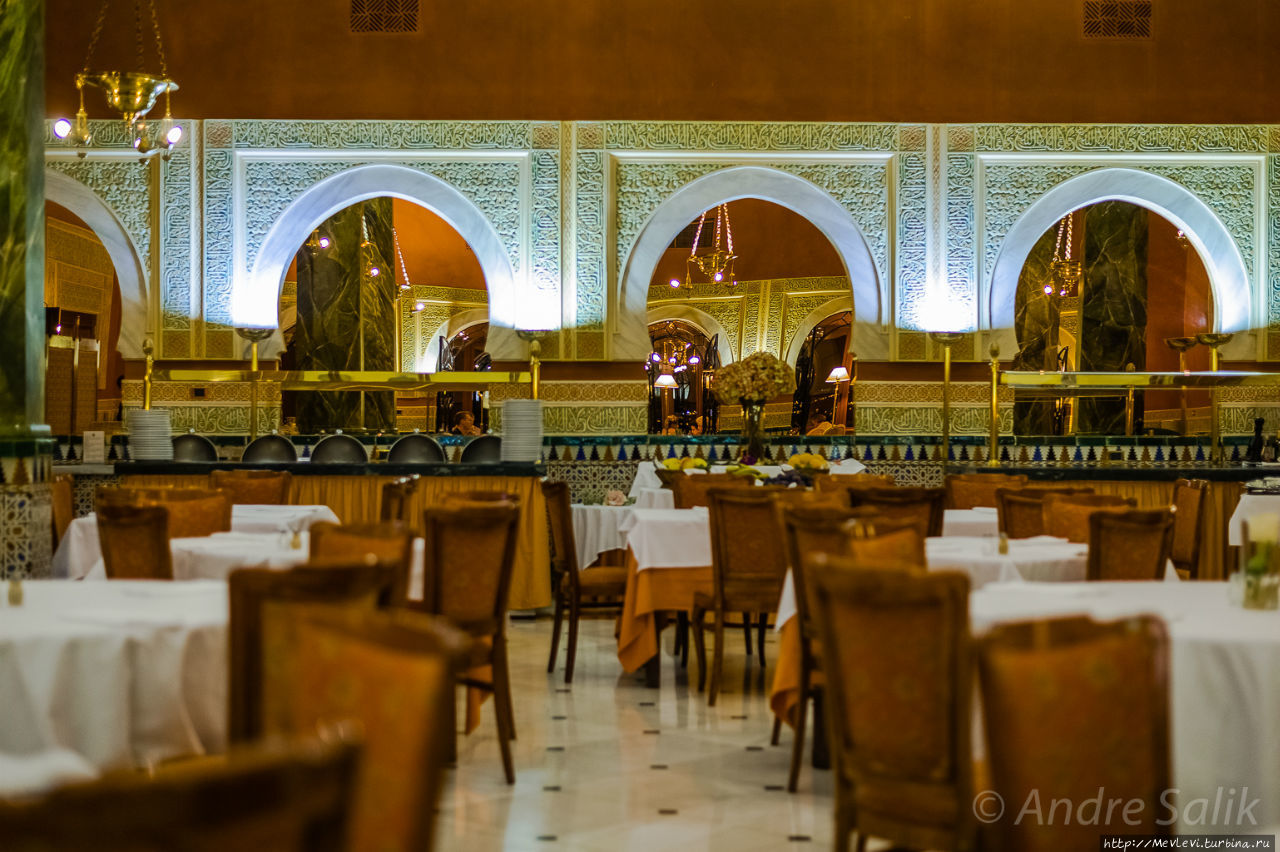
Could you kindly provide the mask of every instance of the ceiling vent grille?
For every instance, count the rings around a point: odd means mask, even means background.
[[[1151,37],[1152,0],[1085,0],[1083,7],[1083,34],[1085,38],[1120,39],[1143,39]]]
[[[419,0],[351,0],[350,29],[352,33],[409,33],[418,31]]]

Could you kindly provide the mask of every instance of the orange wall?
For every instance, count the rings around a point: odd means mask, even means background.
[[[1178,242],[1176,226],[1151,211],[1148,215],[1148,233],[1146,367],[1147,371],[1175,371],[1179,369],[1179,356],[1164,343],[1165,338],[1189,336],[1211,330],[1212,312],[1208,273],[1194,248],[1184,247]],[[1149,410],[1176,408],[1181,396],[1175,391],[1150,391],[1145,394],[1144,407]],[[1197,346],[1187,352],[1187,367],[1191,370],[1210,370],[1210,354],[1208,348]],[[1209,393],[1193,390],[1188,395],[1188,404],[1194,407],[1209,404]]]
[[[477,0],[421,3],[418,33],[352,35],[347,24],[351,0],[157,0],[171,73],[181,84],[174,110],[183,117],[262,118],[616,119],[1141,122],[1273,122],[1280,113],[1280,87],[1273,85],[1276,43],[1280,43],[1280,3],[1271,0],[1164,0],[1154,3],[1152,38],[1140,40],[1083,39],[1081,0],[633,0]],[[82,66],[98,5],[87,0],[47,0],[47,100],[51,116],[75,111],[74,73]],[[96,66],[133,64],[132,4],[117,2],[98,48]],[[106,115],[97,93],[92,93],[90,114]]]
[[[486,285],[481,267],[470,247],[460,234],[442,218],[425,208],[411,202],[393,198],[393,223],[399,237],[405,265],[411,284],[479,289],[483,290]],[[401,280],[397,261],[397,281]]]
[[[727,204],[735,242],[735,271],[740,281],[801,277],[842,276],[847,273],[835,249],[822,233],[806,219],[778,205],[758,199],[743,199]],[[667,248],[652,278],[652,284],[666,283],[673,277],[684,281],[690,248]],[[714,218],[709,214],[699,241],[700,250],[714,241]]]

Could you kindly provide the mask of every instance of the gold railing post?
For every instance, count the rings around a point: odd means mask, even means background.
[[[1000,467],[999,450],[999,409],[998,400],[999,378],[999,345],[993,342],[989,347],[991,376],[990,395],[989,456],[985,466]]]
[[[1179,371],[1185,374],[1187,371],[1186,352],[1197,344],[1197,339],[1193,337],[1177,337],[1173,338],[1164,338],[1164,344],[1178,353],[1179,363]],[[1181,434],[1186,437],[1189,433],[1188,396],[1187,388],[1183,387],[1179,389],[1180,405]]]
[[[851,362],[850,369],[850,379],[848,385],[848,397],[846,421],[849,425],[845,433],[851,438],[856,438],[857,424],[857,415],[856,392],[858,365],[858,356],[851,350],[849,354]],[[853,442],[849,441],[851,448]]]
[[[1216,384],[1211,391],[1211,445],[1210,462],[1214,465],[1221,465],[1223,461],[1223,453],[1221,443],[1220,416],[1220,392]],[[1211,371],[1215,373],[1219,372],[1219,348],[1227,343],[1233,338],[1235,334],[1225,333],[1202,333],[1195,336],[1198,342],[1209,347],[1211,351]]]
[[[942,427],[942,461],[944,466],[950,462],[950,436],[951,354],[952,346],[964,336],[959,332],[931,332],[930,336],[943,347],[943,378],[941,423]]]
[[[259,360],[259,343],[269,338],[276,330],[265,328],[236,328],[237,335],[250,342],[250,419],[249,430],[251,440],[257,439],[259,431],[259,381],[260,377]]]
[[[1135,390],[1131,385],[1126,391],[1125,426],[1125,432],[1126,436],[1132,436],[1134,433],[1135,411]],[[1126,372],[1132,372],[1136,369],[1134,363],[1128,363],[1125,368]]]
[[[150,410],[152,403],[152,387],[154,367],[154,360],[153,355],[154,349],[152,340],[148,338],[144,340],[143,349],[145,357],[145,370],[143,382],[143,410]]]
[[[519,338],[529,343],[529,367],[531,382],[531,393],[533,399],[540,399],[540,367],[541,339],[546,336],[555,333],[554,330],[517,329],[516,333]]]

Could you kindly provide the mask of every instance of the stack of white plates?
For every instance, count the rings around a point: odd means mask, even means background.
[[[173,460],[172,435],[169,410],[160,409],[144,410],[135,409],[128,411],[128,445],[131,458],[135,460]]]
[[[542,402],[537,400],[511,399],[503,401],[501,426],[502,430],[501,459],[505,461],[536,462],[541,459],[543,433],[542,414]]]

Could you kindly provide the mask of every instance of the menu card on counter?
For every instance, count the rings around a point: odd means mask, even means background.
[[[83,436],[83,441],[81,455],[81,462],[102,464],[106,462],[105,443],[105,433],[101,431],[84,431]]]

